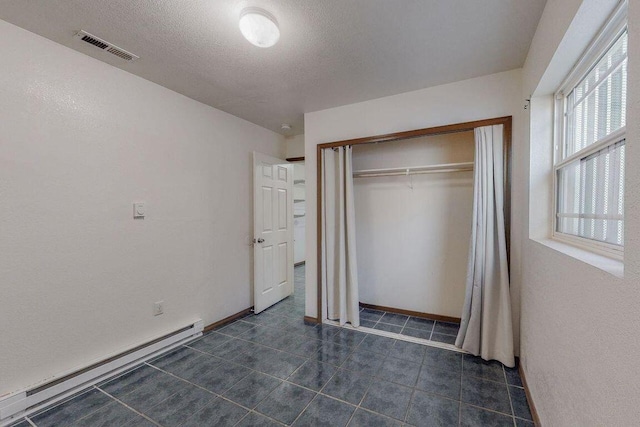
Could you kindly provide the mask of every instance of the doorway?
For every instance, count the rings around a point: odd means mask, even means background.
[[[294,178],[293,185],[293,197],[294,251],[294,266],[303,268],[306,260],[305,254],[306,236],[305,238],[306,222],[306,204],[305,165],[304,160],[292,162]]]
[[[254,313],[259,313],[277,303],[293,293],[293,256],[293,165],[284,160],[254,152],[253,157],[254,187],[254,236],[253,240],[254,256]]]
[[[297,301],[304,301],[306,292],[305,285],[306,238],[306,174],[304,157],[296,158],[287,159],[293,166],[293,173],[294,177],[293,188],[293,207],[294,253],[294,299]]]

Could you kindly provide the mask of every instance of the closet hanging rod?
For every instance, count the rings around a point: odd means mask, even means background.
[[[354,171],[353,176],[355,178],[364,177],[397,176],[417,174],[440,173],[471,171],[473,170],[474,162],[464,162],[462,163],[436,164],[437,165],[418,166],[399,168],[370,169],[364,170]]]

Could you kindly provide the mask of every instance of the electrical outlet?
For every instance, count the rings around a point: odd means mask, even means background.
[[[135,203],[134,204],[134,216],[133,214],[134,219],[144,219],[146,214],[145,203],[143,202],[137,202]]]
[[[164,311],[164,301],[159,301],[154,303],[154,307],[153,312],[154,316],[162,315]]]

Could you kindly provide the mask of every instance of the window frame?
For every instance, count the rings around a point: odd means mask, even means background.
[[[624,256],[624,243],[620,246],[557,231],[559,190],[558,174],[561,169],[576,161],[586,157],[618,142],[624,139],[626,145],[626,125],[598,141],[564,158],[564,151],[566,147],[567,115],[567,100],[572,91],[576,88],[622,35],[628,31],[627,22],[627,13],[628,9],[627,0],[622,0],[602,28],[588,46],[576,64],[555,93],[554,118],[555,132],[554,130],[553,161],[552,172],[553,176],[552,223],[551,235],[552,239],[578,247],[595,253],[622,260]]]

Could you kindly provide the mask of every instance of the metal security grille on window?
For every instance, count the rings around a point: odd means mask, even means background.
[[[623,245],[623,223],[624,167],[625,149],[624,140],[588,156],[574,161],[562,168],[558,172],[558,212],[557,227],[560,232],[617,245]]]
[[[567,98],[567,132],[563,154],[563,159],[579,151],[619,129],[625,125],[626,111],[627,75],[627,35],[625,31],[619,38],[612,47],[581,82],[575,88]]]
[[[627,68],[627,34],[626,29],[569,94],[565,99],[565,135],[556,166],[557,199],[556,204],[556,232],[610,244],[622,248],[624,240],[624,180]]]

